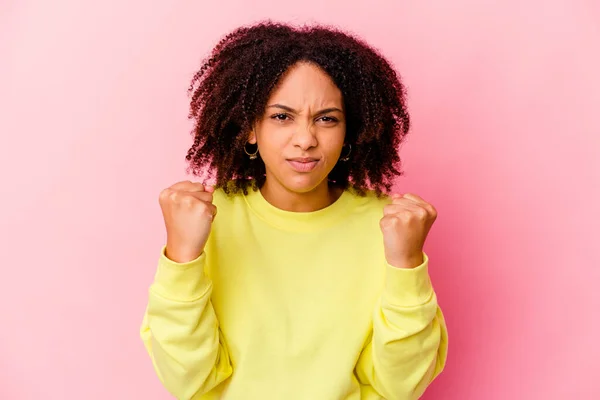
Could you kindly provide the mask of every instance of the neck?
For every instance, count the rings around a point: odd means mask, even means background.
[[[319,186],[309,192],[303,193],[292,192],[281,185],[270,184],[268,179],[261,188],[261,193],[265,200],[275,207],[285,211],[298,212],[310,212],[319,210],[329,206],[339,198],[343,190],[334,188],[330,188],[327,181],[322,182]]]

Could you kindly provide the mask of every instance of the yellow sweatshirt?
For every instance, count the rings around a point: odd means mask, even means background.
[[[347,190],[332,206],[315,212],[297,213],[277,209],[265,200],[259,191],[230,197],[217,189],[213,197],[218,212],[204,253],[195,260],[185,263],[176,263],[168,259],[162,249],[141,330],[141,335],[161,382],[177,399],[311,400],[356,399],[417,399],[444,367],[447,351],[447,331],[428,273],[428,256],[424,254],[424,263],[413,269],[397,269],[386,263],[379,223],[386,200],[371,195],[360,197]]]

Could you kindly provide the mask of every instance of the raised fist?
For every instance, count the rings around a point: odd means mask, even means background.
[[[184,263],[195,259],[202,254],[210,233],[212,223],[217,211],[216,206],[212,203],[214,188],[196,182],[185,181],[174,184],[160,192],[159,201],[165,223],[167,235],[166,254],[170,260],[180,263]]]

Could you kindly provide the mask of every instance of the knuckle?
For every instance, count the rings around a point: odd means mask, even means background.
[[[195,198],[192,196],[185,194],[179,196],[179,203],[184,206],[189,207],[190,207],[194,206],[195,202]]]
[[[380,221],[380,227],[383,228],[387,228],[389,226],[390,216],[384,216]]]
[[[161,191],[159,195],[159,202],[160,204],[164,204],[168,203],[172,200],[174,192],[171,188],[166,188]]]
[[[181,198],[181,192],[180,192],[176,190],[170,190],[168,195],[168,199],[172,202],[175,203],[179,202]]]
[[[399,213],[396,214],[400,220],[409,220],[413,218],[413,214],[411,210],[406,209],[404,209],[399,212]]]
[[[389,216],[385,216],[380,222],[380,225],[385,228],[393,228],[399,225],[401,222],[397,215],[387,215]]]
[[[161,191],[159,195],[159,199],[164,199],[168,197],[171,191],[171,189],[170,188],[166,188],[162,190]]]
[[[434,218],[436,218],[438,214],[438,212],[436,208],[434,206],[430,205],[430,215]]]
[[[412,211],[407,211],[401,214],[400,217],[401,221],[405,224],[411,224],[418,220],[422,219],[419,215]]]
[[[416,212],[416,216],[420,219],[422,220],[427,218],[428,216],[428,210],[420,206]]]

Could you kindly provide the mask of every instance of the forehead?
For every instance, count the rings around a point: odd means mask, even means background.
[[[312,104],[317,105],[323,105],[327,104],[340,106],[342,102],[342,93],[327,73],[315,64],[305,62],[301,62],[291,66],[282,77],[277,86],[270,96],[269,102],[278,102],[295,103],[287,105],[294,106],[299,106]]]

